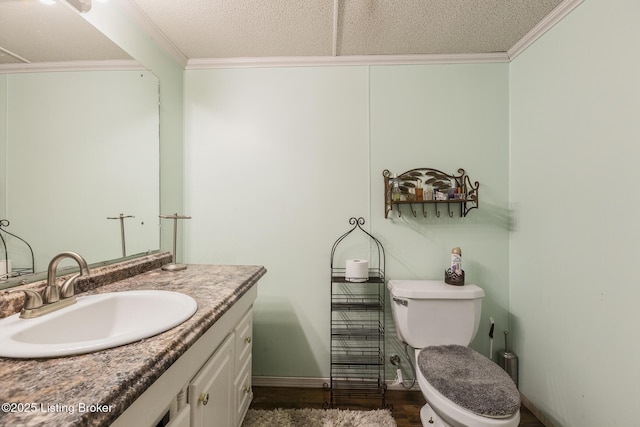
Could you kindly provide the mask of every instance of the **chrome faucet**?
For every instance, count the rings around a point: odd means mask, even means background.
[[[48,267],[47,284],[43,291],[43,303],[52,303],[61,299],[59,298],[66,299],[75,296],[75,289],[74,285],[77,277],[84,275],[89,275],[89,270],[86,260],[80,255],[74,252],[62,252],[54,257],[50,262]],[[60,288],[56,285],[56,272],[59,262],[66,258],[70,258],[75,260],[78,264],[80,268],[80,273],[75,274],[63,282]]]
[[[77,253],[71,252],[62,252],[54,257],[50,262],[48,268],[47,284],[40,294],[32,290],[14,290],[6,292],[24,292],[26,296],[24,307],[21,312],[20,317],[25,319],[37,317],[60,309],[73,304],[76,302],[75,293],[75,282],[78,277],[85,275],[89,275],[89,269],[85,259]],[[66,279],[59,288],[56,282],[57,265],[65,258],[70,258],[75,260],[78,264],[80,268],[80,272],[73,275]]]

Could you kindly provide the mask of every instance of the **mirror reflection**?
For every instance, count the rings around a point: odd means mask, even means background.
[[[29,278],[26,274],[45,270],[49,261],[57,253],[70,250],[81,253],[90,264],[122,257],[121,223],[118,218],[123,215],[127,256],[159,248],[159,138],[158,79],[151,72],[136,70],[95,70],[100,67],[94,63],[91,71],[64,71],[34,72],[40,68],[18,72],[0,68],[0,164],[4,165],[0,178],[0,220],[4,220],[0,229],[4,241],[0,245],[0,288],[16,285]],[[20,51],[20,46],[12,45],[14,23],[0,26],[0,48],[13,52]],[[24,4],[33,9],[34,2],[9,2],[0,3],[1,21],[14,9]],[[37,27],[29,14],[18,14],[14,19],[23,21],[16,26],[32,30]],[[79,26],[87,23],[67,7],[61,6],[67,19],[78,19]],[[8,266],[16,278],[5,280]],[[91,26],[95,38],[107,39]],[[60,60],[69,62],[70,48]],[[41,45],[57,43],[53,38]],[[87,60],[81,54],[77,59]]]
[[[122,256],[120,221],[109,219],[121,215],[130,216],[124,224],[128,253],[132,254],[158,248],[159,164],[158,135],[159,122],[157,104],[158,82],[152,73],[138,71],[93,71],[62,73],[28,73],[4,75],[6,91],[6,202],[4,218],[10,222],[6,230],[26,241],[33,249],[34,271],[44,270],[52,257],[61,251],[70,250],[81,253],[90,263]],[[14,236],[6,235],[7,253],[0,254],[0,258],[8,258],[15,269],[28,268],[32,261],[29,248]]]

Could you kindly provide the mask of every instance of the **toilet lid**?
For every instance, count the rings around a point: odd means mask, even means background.
[[[444,396],[459,406],[476,414],[487,417],[508,417],[516,413],[520,407],[520,398],[518,390],[510,376],[496,364],[481,354],[468,347],[457,345],[429,346],[421,350],[417,359],[420,371],[429,384]]]

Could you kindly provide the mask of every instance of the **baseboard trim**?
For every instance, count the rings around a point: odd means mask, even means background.
[[[323,388],[325,384],[329,384],[330,378],[294,377],[261,376],[260,376],[252,376],[252,385],[259,387],[282,387],[305,388]],[[395,385],[390,381],[386,381],[387,390],[407,390],[399,384]],[[420,391],[417,381],[412,388],[408,389],[412,391]]]
[[[322,388],[325,383],[328,384],[328,378],[293,377],[260,376],[252,376],[252,386],[275,387],[284,387],[307,388]]]
[[[289,377],[267,376],[252,376],[252,385],[258,387],[281,387],[304,388],[323,388],[325,384],[329,384],[330,378],[304,377]],[[554,423],[524,395],[520,393],[521,400],[522,404],[532,412],[540,421],[545,427],[557,427]],[[399,384],[393,384],[392,381],[386,381],[387,386],[387,390],[400,390],[421,391],[417,382],[411,389],[406,389]]]
[[[521,402],[537,419],[546,427],[556,427],[554,423],[538,408],[524,395],[520,393]]]

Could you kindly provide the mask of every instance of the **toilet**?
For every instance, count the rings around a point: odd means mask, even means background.
[[[518,427],[520,418],[520,399],[518,390],[510,376],[496,364],[483,355],[468,347],[478,331],[484,291],[476,285],[454,286],[438,280],[389,280],[387,286],[390,292],[392,313],[399,339],[415,349],[415,361],[417,382],[427,402],[420,412],[423,426],[444,427]]]

